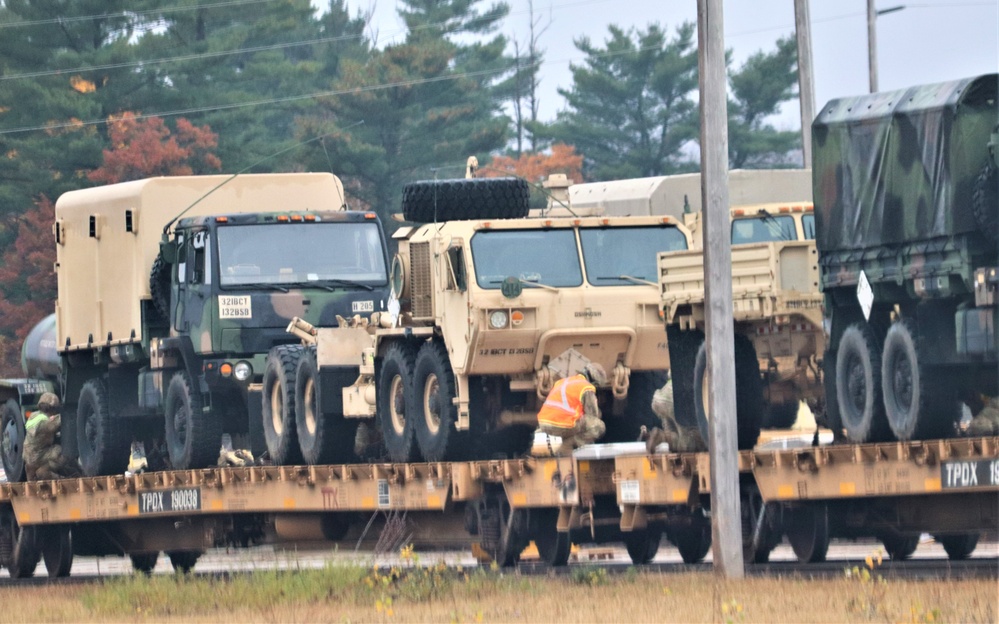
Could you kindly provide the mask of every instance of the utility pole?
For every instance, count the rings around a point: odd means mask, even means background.
[[[869,71],[869,83],[870,93],[875,93],[878,89],[877,60],[876,27],[877,11],[875,7],[875,0],[867,0],[868,49]]]
[[[738,467],[731,262],[731,244],[728,181],[728,146],[727,91],[722,0],[698,0],[698,50],[700,105],[701,183],[705,239],[704,246],[706,317],[707,380],[709,397],[707,408],[711,414],[709,434],[713,563],[716,573],[727,578],[744,578],[744,569]]]
[[[812,167],[811,142],[811,124],[815,117],[814,83],[812,71],[812,54],[809,0],[794,0],[797,49],[798,53],[799,93],[803,158],[803,167],[807,169]]]

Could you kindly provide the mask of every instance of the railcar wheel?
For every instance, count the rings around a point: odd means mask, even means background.
[[[916,551],[919,543],[919,536],[905,536],[894,534],[884,534],[880,538],[887,554],[891,560],[899,561],[906,560]]]
[[[49,578],[61,578],[70,576],[73,561],[73,549],[71,533],[69,527],[59,526],[53,526],[42,532],[43,538],[39,545]]]
[[[41,555],[37,537],[37,531],[35,527],[20,527],[12,515],[9,524],[14,546],[11,561],[8,567],[9,574],[13,578],[28,578],[34,576],[37,566],[41,559]]]
[[[705,519],[691,523],[691,525],[669,529],[667,535],[678,551],[684,563],[690,564],[699,563],[704,559],[711,548],[712,539],[710,523]]]
[[[813,563],[825,561],[828,551],[830,538],[829,534],[828,511],[825,504],[810,504],[801,506],[789,514],[789,522],[784,530],[792,549],[800,562]]]
[[[221,425],[213,414],[205,413],[201,394],[196,390],[196,386],[186,371],[178,371],[172,377],[168,386],[164,404],[165,426],[165,438],[171,466],[177,470],[205,468],[217,463],[221,434]]]
[[[446,350],[440,341],[429,341],[422,345],[416,356],[412,388],[413,394],[409,404],[416,405],[415,432],[418,446],[424,459],[431,462],[441,461],[448,457],[450,443],[455,436],[454,428],[457,417],[457,408],[452,401],[456,395],[454,377]]]
[[[25,437],[25,420],[19,404],[15,399],[8,399],[0,408],[0,451],[0,455],[8,482],[20,482],[25,480],[23,448]]]
[[[760,431],[760,416],[763,404],[763,389],[755,349],[751,341],[743,336],[736,335],[734,343],[736,383],[736,416],[738,448],[744,450],[753,448],[758,440]],[[694,402],[698,428],[706,445],[708,444],[710,416],[707,411],[709,387],[709,379],[707,369],[706,340],[698,349],[694,367],[694,387],[699,390],[694,393]]]
[[[386,352],[380,369],[377,393],[377,413],[384,442],[390,459],[395,462],[407,462],[414,459],[414,427],[417,409],[416,405],[409,403],[413,378],[415,351],[409,343],[397,343],[390,346]]]
[[[157,564],[159,556],[159,552],[153,552],[151,553],[138,553],[130,554],[131,563],[134,571],[140,573],[147,575],[151,574]]]
[[[646,528],[629,532],[623,534],[624,542],[626,549],[633,564],[638,565],[644,565],[649,563],[655,558],[660,546],[662,534],[662,530],[651,528]]]
[[[354,446],[358,420],[345,418],[341,413],[323,413],[320,397],[321,387],[315,347],[306,349],[299,361],[295,379],[295,408],[297,435],[303,459],[308,464],[313,465],[350,462],[353,458]]]
[[[881,388],[881,339],[870,325],[863,323],[854,323],[845,329],[840,341],[836,359],[836,395],[839,414],[848,439],[860,443],[885,439],[888,428]]]
[[[530,189],[526,182],[518,178],[475,178],[412,182],[403,188],[402,206],[404,218],[412,222],[429,222],[478,219],[519,218],[527,217],[529,212]]]
[[[567,565],[571,550],[571,540],[568,532],[558,532],[557,527],[558,512],[549,511],[545,513],[540,510],[534,510],[531,517],[534,522],[533,538],[538,550],[541,561],[552,567],[560,567]]]
[[[195,566],[202,553],[198,551],[171,551],[167,553],[175,573],[184,574],[189,574]]]
[[[297,438],[295,404],[296,368],[304,350],[301,345],[281,345],[271,349],[267,358],[263,379],[262,408],[263,430],[268,452],[276,465],[287,465],[301,463],[302,457]]]
[[[965,560],[973,553],[977,546],[980,536],[978,533],[969,533],[969,534],[934,536],[935,540],[940,543],[951,560]]]
[[[897,440],[928,439],[943,437],[950,433],[959,413],[959,406],[952,388],[947,387],[943,377],[939,374],[935,376],[925,363],[929,358],[921,351],[915,322],[907,317],[895,323],[889,328],[884,342],[881,371],[881,383],[887,421]]]
[[[102,380],[95,378],[89,380],[83,385],[79,397],[77,412],[77,439],[80,464],[85,476],[111,475],[123,473],[127,465],[129,454],[130,436],[123,419],[115,417],[111,414],[106,386]]]

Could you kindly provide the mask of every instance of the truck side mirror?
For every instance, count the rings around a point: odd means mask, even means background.
[[[159,250],[163,260],[169,264],[176,264],[178,257],[178,247],[164,236],[161,241]]]

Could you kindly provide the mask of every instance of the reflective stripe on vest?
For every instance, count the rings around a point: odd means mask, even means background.
[[[573,428],[582,416],[583,410],[581,397],[585,391],[595,391],[595,387],[582,375],[577,375],[570,378],[557,381],[538,414],[539,424],[562,428]]]
[[[49,417],[44,412],[36,411],[28,420],[25,424],[26,431],[32,429],[36,426],[42,422],[49,420]]]

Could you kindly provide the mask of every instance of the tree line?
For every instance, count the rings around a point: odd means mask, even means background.
[[[406,31],[383,46],[369,30],[369,15],[350,11],[347,0],[332,0],[318,13],[310,0],[0,0],[0,281],[0,360],[13,366],[22,337],[41,314],[51,311],[55,293],[51,236],[52,202],[67,190],[155,175],[290,171],[334,171],[345,183],[351,207],[375,210],[385,220],[398,209],[403,184],[418,179],[462,176],[467,155],[476,155],[489,176],[508,170],[532,179],[560,170],[580,182],[696,171],[697,109],[696,28],[690,23],[631,30],[610,26],[604,43],[576,39],[580,60],[570,65],[572,85],[560,92],[566,104],[553,121],[538,119],[538,89],[545,25],[532,11],[525,35],[507,37],[509,5],[489,0],[400,0],[398,10]],[[796,54],[792,37],[730,69],[730,160],[733,167],[794,166],[799,134],[777,130],[768,121],[784,102],[796,97]]]

